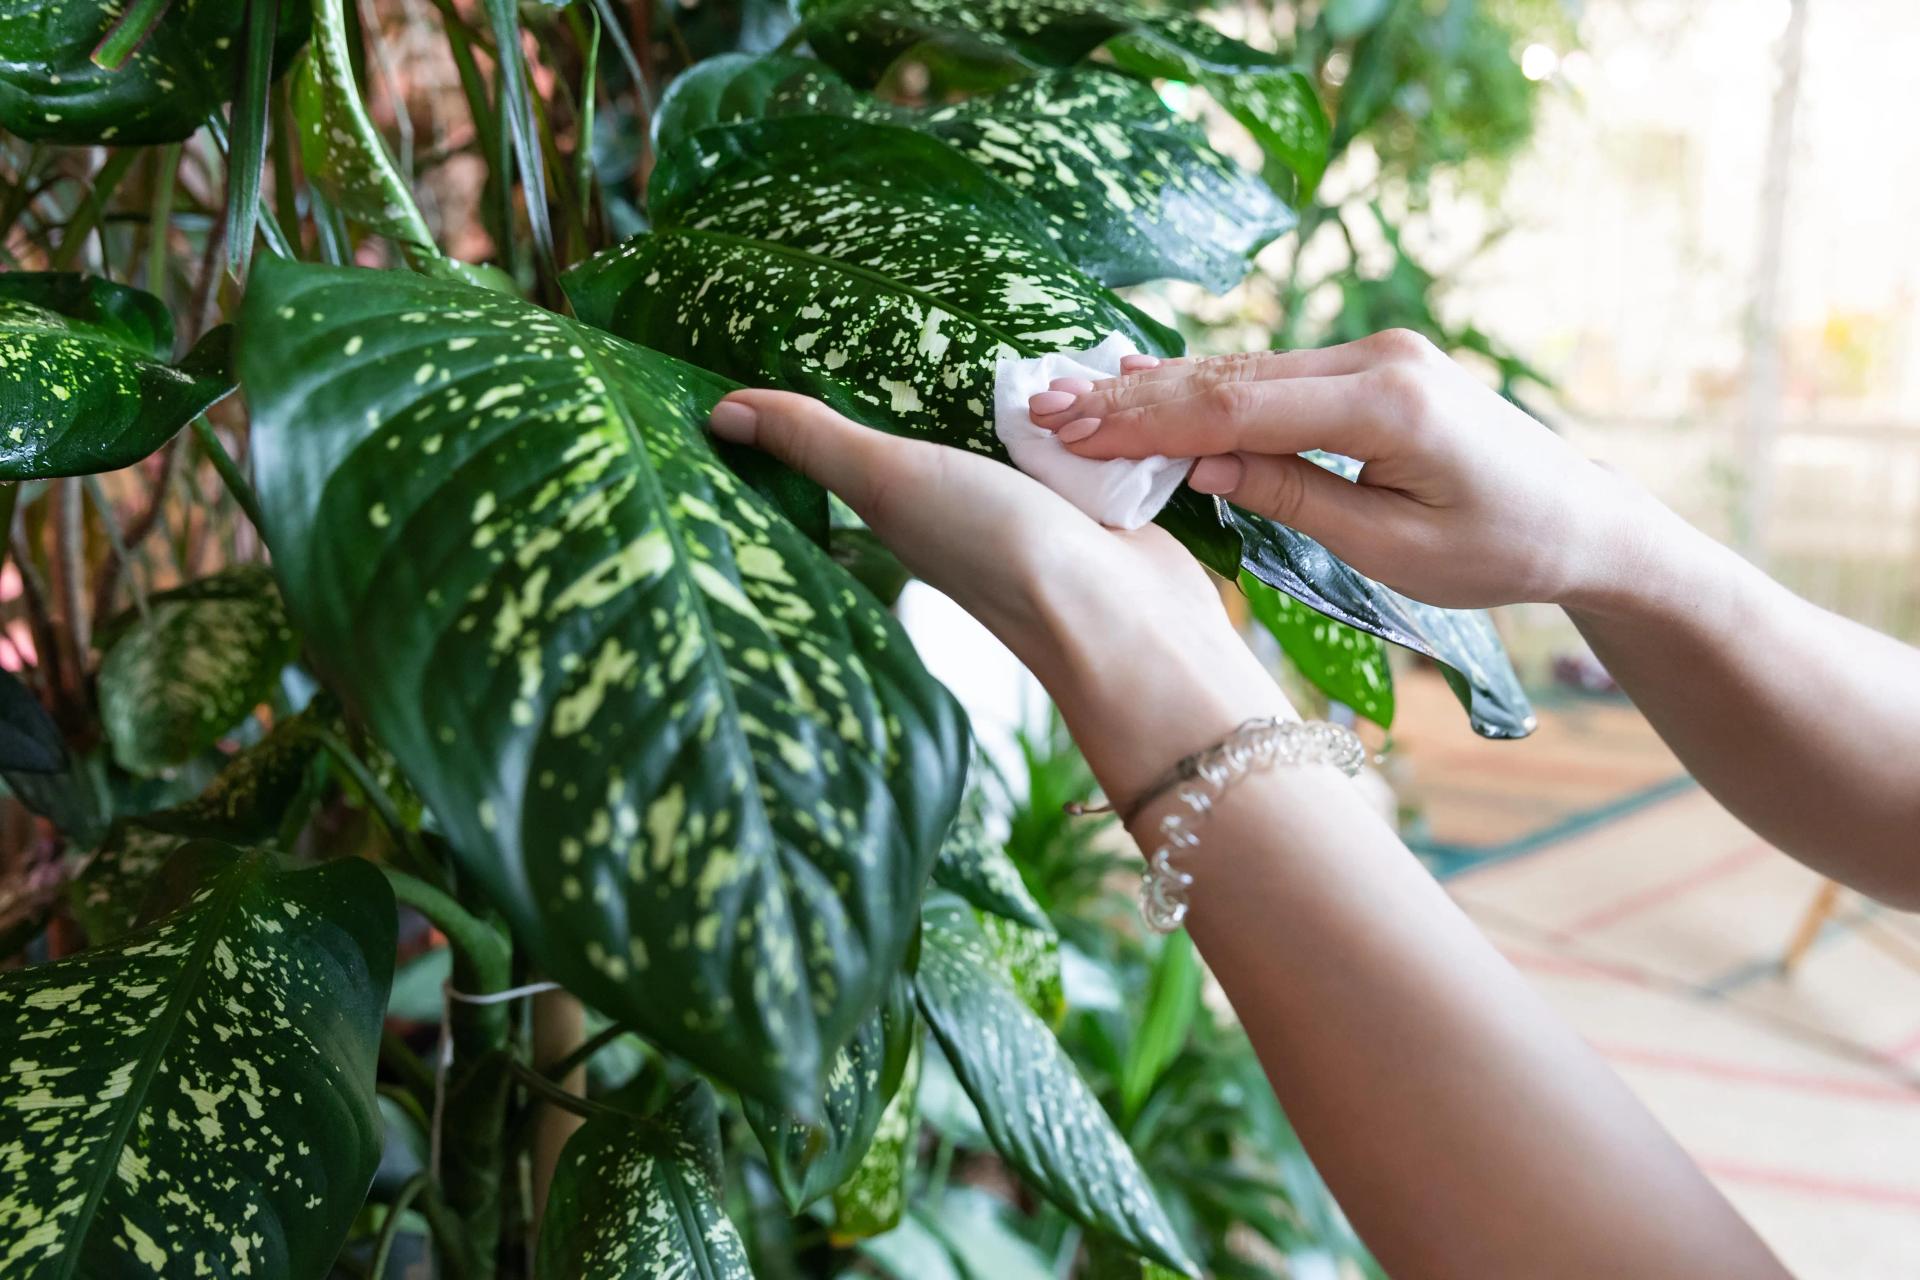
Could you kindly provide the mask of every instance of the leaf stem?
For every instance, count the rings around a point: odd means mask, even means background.
[[[632,1119],[626,1113],[568,1092],[556,1085],[545,1076],[515,1059],[510,1059],[508,1064],[511,1075],[533,1094],[549,1104],[587,1119],[611,1115]]]
[[[402,1186],[389,1207],[373,1251],[368,1280],[383,1280],[387,1261],[404,1214],[413,1202],[429,1185],[428,1175],[423,1172],[413,1176]]]
[[[199,415],[192,421],[192,429],[227,488],[257,531],[264,530],[264,524],[258,500],[252,486],[228,452],[205,415]]]
[[[563,1080],[575,1070],[591,1060],[597,1053],[622,1036],[633,1031],[633,1027],[620,1023],[613,1023],[581,1043],[569,1053],[554,1064],[544,1073],[549,1080],[556,1082]]]
[[[444,934],[453,948],[472,966],[479,991],[473,994],[490,993],[504,989],[510,978],[511,956],[508,944],[498,931],[470,912],[449,894],[410,874],[388,866],[382,866],[398,901],[416,910]]]
[[[159,22],[170,6],[172,0],[134,0],[121,19],[100,42],[91,55],[92,62],[103,70],[118,71]]]

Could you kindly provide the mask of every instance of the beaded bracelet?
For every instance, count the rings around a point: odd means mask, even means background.
[[[1120,815],[1128,821],[1169,789],[1186,811],[1168,812],[1157,825],[1161,842],[1148,859],[1139,893],[1140,908],[1148,927],[1165,934],[1182,925],[1188,910],[1188,891],[1194,876],[1174,865],[1174,858],[1196,849],[1201,844],[1194,823],[1208,815],[1223,793],[1255,769],[1275,764],[1294,765],[1329,764],[1351,777],[1358,773],[1367,756],[1363,742],[1349,729],[1323,721],[1305,722],[1272,718],[1249,719],[1215,745],[1183,758],[1163,779],[1149,788]]]

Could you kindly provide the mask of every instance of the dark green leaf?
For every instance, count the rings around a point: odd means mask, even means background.
[[[68,757],[61,735],[37,697],[11,672],[0,670],[0,772],[55,773],[66,767]]]
[[[812,49],[845,75],[868,84],[897,56],[929,46],[944,46],[972,54],[996,53],[1039,68],[1070,66],[1103,47],[1116,65],[1139,74],[1185,80],[1203,87],[1250,130],[1268,156],[1297,175],[1308,192],[1317,182],[1327,160],[1329,124],[1309,78],[1278,57],[1229,38],[1191,14],[1126,0],[837,0],[804,0],[798,5]]]
[[[1130,1119],[1136,1115],[1162,1074],[1182,1049],[1199,1007],[1203,973],[1190,937],[1182,931],[1167,935],[1151,970],[1145,1007],[1127,1049],[1119,1080],[1123,1114]]]
[[[197,798],[140,819],[148,826],[182,836],[219,838],[237,843],[262,843],[279,832],[288,810],[299,795],[322,746],[319,730],[336,718],[319,707],[311,707],[297,715],[280,720],[262,740],[238,753]]]
[[[828,546],[830,555],[886,607],[893,608],[912,576],[902,561],[866,528],[835,528],[829,533]]]
[[[736,56],[704,62],[678,79],[663,102],[656,138],[662,153],[676,149],[698,128],[776,115],[831,114],[898,124],[937,136],[1040,206],[1048,232],[1074,265],[1112,286],[1165,277],[1192,279],[1220,291],[1245,275],[1254,252],[1293,225],[1293,215],[1263,182],[1214,150],[1199,130],[1176,119],[1147,82],[1103,68],[1085,67],[1024,80],[991,94],[924,112],[897,109],[854,91],[818,62],[784,57],[749,59]]]
[[[933,874],[935,882],[959,895],[977,908],[1039,930],[1052,927],[1045,913],[1031,895],[1001,841],[992,837],[987,826],[985,793],[977,781],[969,787],[936,862]]]
[[[1026,1182],[1078,1222],[1110,1232],[1139,1253],[1189,1274],[1197,1274],[1131,1151],[1048,1028],[1012,988],[968,907],[934,904],[926,911],[922,957],[916,984],[921,1009],[977,1109],[995,1147]]]
[[[1240,584],[1253,618],[1271,633],[1295,668],[1326,695],[1385,728],[1391,726],[1395,707],[1393,679],[1384,644],[1379,638],[1319,613],[1247,573],[1241,575]]]
[[[652,1280],[670,1275],[695,1280],[751,1280],[745,1247],[720,1203],[721,1153],[711,1089],[697,1083],[681,1093],[664,1113],[648,1121],[612,1115],[592,1119],[573,1135],[560,1156],[540,1234],[537,1274],[544,1280]]]
[[[893,618],[714,457],[702,423],[731,383],[508,297],[411,275],[261,262],[244,308],[242,366],[254,415],[255,462],[269,545],[313,654],[417,784],[462,861],[546,970],[599,1008],[741,1090],[798,1114],[815,1107],[831,1057],[878,1005],[912,937],[917,903],[961,784],[965,732],[955,703],[925,672]]]
[[[152,774],[185,762],[212,745],[270,694],[282,669],[294,656],[298,646],[271,574],[259,565],[242,565],[178,590],[151,597],[148,614],[119,629],[102,661],[99,679],[100,719],[119,765],[137,774]]]
[[[915,1031],[898,1085],[881,1115],[861,1161],[833,1192],[831,1234],[836,1243],[844,1244],[890,1232],[900,1223],[906,1204],[910,1176],[919,1129],[918,1086],[921,1058],[921,1038]]]
[[[70,908],[92,943],[97,946],[115,940],[133,929],[143,916],[149,888],[162,867],[187,840],[183,836],[154,829],[134,818],[116,821],[101,844],[90,854],[82,871],[68,886]]]
[[[1477,732],[1492,738],[1519,738],[1533,732],[1537,720],[1488,615],[1478,611],[1445,610],[1414,601],[1356,572],[1303,533],[1229,508],[1245,539],[1245,567],[1261,580],[1331,618],[1416,651],[1439,662]]]
[[[228,0],[173,0],[125,63],[110,71],[93,60],[94,52],[134,5],[80,0],[0,5],[0,129],[40,142],[130,145],[178,141],[195,132],[232,92],[245,45],[245,6]],[[283,67],[306,38],[309,18],[305,0],[283,0],[275,44],[276,64]]]
[[[842,1184],[864,1157],[883,1113],[900,1086],[910,1050],[920,1035],[909,978],[898,974],[889,989],[885,1004],[862,1024],[850,1042],[837,1054],[828,1075],[817,1124],[799,1120],[748,1098],[744,1110],[762,1144],[776,1183],[794,1213]]]
[[[551,266],[554,262],[554,244],[548,205],[544,160],[523,50],[517,0],[483,0],[498,57],[496,112],[505,117],[521,180],[529,230],[541,262]]]
[[[303,872],[275,874],[266,856],[225,851],[232,861],[180,911],[137,935],[54,963],[0,975],[0,1039],[12,1058],[0,1094],[0,1263],[19,1280],[209,1275],[314,1278],[325,1276],[359,1209],[378,1162],[381,1130],[374,1094],[375,1056],[394,947],[394,909],[383,879],[370,864],[350,860]]]
[[[63,272],[12,272],[0,274],[0,481],[95,473],[127,466],[150,454],[188,422],[233,389],[227,370],[227,328],[214,329],[177,365],[171,363],[174,330],[164,307],[152,295],[98,278]]]
[[[268,100],[272,72],[273,51],[281,0],[246,0],[247,19],[245,48],[230,128],[226,214],[228,262],[243,279],[250,260],[259,210],[261,177],[266,153]]]

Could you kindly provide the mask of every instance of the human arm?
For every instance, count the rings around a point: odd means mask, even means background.
[[[1785,1274],[1732,1209],[1586,1044],[1555,1018],[1452,903],[1342,776],[1324,767],[1259,771],[1218,804],[1203,829],[1187,926],[1239,1014],[1304,1144],[1374,1253],[1397,1280],[1642,1277],[1646,1280],[1763,1280]],[[1163,530],[1106,531],[1027,477],[986,458],[867,431],[802,396],[742,391],[715,414],[716,434],[762,447],[838,492],[911,569],[980,618],[1042,679],[1107,794],[1125,802],[1141,794],[1177,757],[1216,741],[1247,717],[1294,713],[1228,622],[1210,579]],[[1134,821],[1142,840],[1164,808],[1150,803]]]
[[[1920,652],[1803,601],[1666,509],[1630,481],[1588,461],[1415,335],[1395,331],[1335,348],[1156,364],[1107,383],[1058,390],[1035,417],[1085,457],[1204,454],[1189,483],[1308,533],[1358,570],[1420,600],[1458,608],[1544,600],[1562,605],[1603,662],[1701,784],[1760,835],[1809,866],[1899,907],[1920,904]],[[1293,455],[1315,447],[1364,459],[1359,484],[1351,484]]]

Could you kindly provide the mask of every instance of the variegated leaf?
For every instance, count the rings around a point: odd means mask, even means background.
[[[950,148],[910,130],[844,119],[802,116],[703,130],[661,162],[650,199],[655,228],[570,270],[564,282],[580,316],[613,332],[742,379],[766,381],[819,396],[850,415],[899,432],[999,454],[989,406],[997,357],[1091,346],[1116,330],[1147,350],[1171,355],[1180,349],[1179,337],[1132,308],[1059,257],[1033,207]]]
[[[939,885],[961,896],[976,908],[1039,930],[1052,928],[1046,914],[1032,896],[1002,842],[994,838],[987,827],[985,794],[977,781],[968,787],[959,811],[936,860],[933,875]]]
[[[925,912],[922,955],[915,983],[920,1007],[967,1094],[975,1104],[992,1144],[1025,1181],[1076,1221],[1111,1233],[1138,1253],[1188,1274],[1197,1274],[1134,1155],[1049,1028],[1016,991],[969,907],[954,902],[930,903]]]
[[[1060,938],[1050,924],[1034,927],[990,912],[976,911],[977,921],[993,956],[1023,1003],[1051,1027],[1058,1027],[1066,1013]]]
[[[174,339],[171,320],[161,303],[150,294],[95,277],[63,272],[0,272],[0,481],[85,474],[122,468],[149,455],[194,417],[233,389],[227,370],[228,329],[214,329],[178,364],[171,363]]]
[[[922,1054],[919,1034],[912,1039],[899,1085],[881,1115],[860,1163],[833,1192],[831,1235],[841,1245],[886,1233],[899,1225],[905,1209],[919,1125],[918,1084]]]
[[[1241,574],[1240,585],[1253,618],[1273,636],[1287,658],[1303,677],[1328,696],[1383,727],[1391,727],[1394,711],[1394,684],[1384,644],[1379,638],[1320,613],[1264,583],[1250,573]]]
[[[721,1204],[722,1156],[712,1091],[702,1083],[684,1089],[662,1114],[643,1121],[610,1114],[590,1120],[567,1141],[556,1170],[540,1232],[537,1273],[544,1280],[752,1280],[745,1247]]]
[[[150,883],[164,865],[187,841],[183,836],[154,829],[133,818],[116,821],[101,844],[89,856],[78,876],[68,886],[69,906],[93,945],[105,944],[130,932],[141,917]]]
[[[896,57],[930,45],[959,48],[971,54],[994,53],[1035,67],[1071,66],[1100,48],[1120,68],[1144,75],[1184,80],[1201,86],[1247,127],[1271,159],[1291,171],[1310,192],[1325,167],[1331,126],[1308,77],[1281,58],[1228,37],[1191,14],[1131,0],[817,0],[799,0],[810,46],[836,69],[862,83],[872,83]]]
[[[746,1093],[804,1115],[815,1107],[831,1057],[879,1004],[908,947],[916,904],[960,789],[965,733],[956,704],[926,673],[893,618],[716,458],[702,424],[726,381],[502,295],[404,273],[315,268],[269,261],[257,265],[242,319],[241,369],[254,414],[255,462],[269,546],[313,654],[418,786],[466,867],[546,970],[592,1003]]]
[[[851,89],[820,62],[781,56],[751,59],[736,55],[699,64],[676,80],[662,104],[655,140],[662,151],[674,149],[698,128],[767,116],[806,113],[840,115],[898,124],[939,137],[1041,207],[1047,230],[1068,260],[1102,282],[1116,286],[1165,277],[1191,279],[1219,291],[1245,276],[1255,251],[1293,226],[1293,215],[1265,183],[1213,149],[1199,130],[1176,119],[1146,81],[1092,65],[1030,78],[983,96],[924,112],[899,109]]]
[[[243,565],[150,599],[148,612],[119,627],[108,643],[99,676],[100,718],[118,764],[134,773],[152,774],[187,761],[216,742],[270,693],[282,669],[296,655],[297,642],[271,574],[259,565]]]
[[[369,864],[349,859],[308,871],[276,874],[266,856],[215,848],[230,861],[181,910],[135,935],[51,964],[0,974],[0,1039],[11,1060],[0,1094],[0,1274],[21,1280],[252,1275],[316,1280],[326,1275],[363,1201],[379,1157],[381,1132],[374,1092],[375,1059],[394,948],[394,902],[382,876]]]
[[[243,47],[246,5],[228,0],[176,0],[159,8],[151,30],[123,34],[137,45],[121,65],[107,68],[94,60],[105,39],[138,13],[155,14],[156,7],[88,0],[43,0],[0,6],[0,129],[34,141],[73,144],[149,144],[182,140],[200,128],[233,91]],[[282,0],[275,48],[276,65],[283,66],[306,39],[309,18],[305,0]]]
[[[835,1058],[828,1075],[818,1123],[802,1121],[749,1099],[744,1104],[745,1113],[761,1142],[776,1183],[794,1213],[838,1187],[862,1161],[884,1110],[901,1084],[909,1053],[921,1033],[908,977],[897,975],[880,1010],[869,1017]]]
[[[18,772],[44,774],[57,772],[67,766],[68,754],[58,729],[37,697],[11,672],[0,668],[0,773]]]

